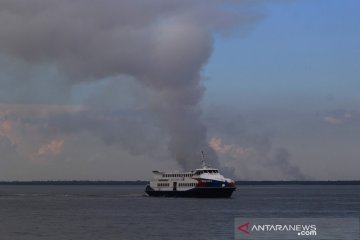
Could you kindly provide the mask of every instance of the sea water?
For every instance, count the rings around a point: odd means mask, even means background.
[[[40,239],[99,240],[115,240],[146,239],[150,240],[175,239],[234,239],[234,218],[239,217],[259,218],[266,217],[360,217],[360,186],[330,186],[310,185],[306,186],[280,185],[278,186],[238,186],[232,197],[228,199],[165,198],[146,197],[143,193],[145,186],[0,186],[0,240],[36,240]]]

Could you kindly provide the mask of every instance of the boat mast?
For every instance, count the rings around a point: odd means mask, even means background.
[[[202,168],[206,168],[207,167],[206,164],[205,159],[205,155],[203,151],[201,151],[202,156],[201,161],[202,164]]]

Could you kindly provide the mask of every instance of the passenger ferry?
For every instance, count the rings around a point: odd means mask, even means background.
[[[217,169],[206,166],[204,156],[202,153],[202,167],[188,172],[167,172],[153,171],[154,177],[146,187],[145,192],[150,196],[177,197],[192,197],[215,198],[227,198],[231,197],[232,193],[236,189],[234,181],[221,175]]]

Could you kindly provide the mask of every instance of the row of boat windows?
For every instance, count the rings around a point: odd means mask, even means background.
[[[192,177],[194,174],[163,174],[163,177],[167,178],[172,177]],[[205,173],[213,174],[218,173],[218,170],[202,170],[200,171],[196,171],[195,174],[197,175],[199,175]]]
[[[191,177],[194,175],[192,174],[165,174],[162,176],[166,178],[173,177]]]
[[[178,186],[181,187],[187,187],[196,186],[196,183],[179,183]],[[160,187],[168,187],[171,185],[168,183],[157,183],[157,186]]]
[[[218,173],[218,170],[199,170],[201,171],[196,171],[196,174],[209,173],[211,174]]]
[[[160,187],[169,187],[170,186],[169,183],[157,183],[157,186]]]

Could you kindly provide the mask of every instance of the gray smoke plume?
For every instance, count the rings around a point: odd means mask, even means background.
[[[273,157],[269,162],[269,164],[279,168],[284,174],[285,176],[289,177],[289,175],[292,179],[299,180],[305,180],[306,178],[298,166],[292,164],[290,160],[291,155],[290,154],[285,148],[277,148]]]
[[[0,52],[35,66],[43,64],[52,65],[62,74],[70,86],[78,83],[95,81],[110,77],[127,76],[158,92],[158,99],[149,99],[149,104],[170,136],[168,147],[173,157],[186,169],[197,166],[200,150],[205,150],[213,161],[212,165],[218,165],[214,151],[208,146],[206,128],[201,119],[201,110],[199,103],[205,89],[201,82],[201,70],[212,52],[212,33],[217,32],[225,32],[235,26],[247,25],[257,19],[257,17],[227,12],[218,1],[208,0],[204,1],[182,0],[177,1],[161,0],[142,1],[144,0],[107,0],[103,1],[75,0],[1,0],[0,5]]]
[[[291,157],[291,155],[287,149],[283,147],[274,146],[272,133],[268,131],[261,120],[254,121],[250,121],[232,109],[226,109],[226,107],[217,108],[213,106],[212,110],[207,113],[207,121],[209,125],[211,135],[216,137],[212,140],[215,147],[224,161],[230,168],[232,167],[238,179],[258,179],[300,180],[309,179],[297,165]]]

